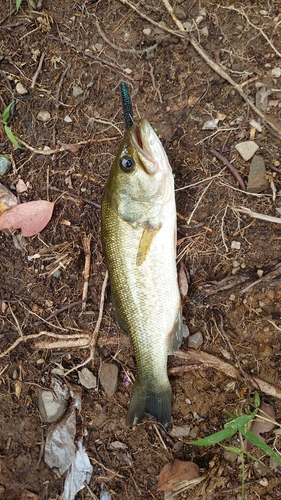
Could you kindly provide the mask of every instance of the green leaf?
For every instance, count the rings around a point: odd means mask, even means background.
[[[254,412],[249,415],[242,415],[238,417],[227,422],[224,427],[227,428],[231,427],[232,428],[236,430],[240,430],[240,428],[245,426],[248,425],[251,420],[253,420],[256,415],[258,411],[258,407]]]
[[[22,0],[16,0],[16,7],[17,11],[18,11],[21,5]]]
[[[260,396],[258,392],[255,392],[254,395],[254,404],[255,408],[256,408],[260,407],[261,401]]]
[[[224,429],[205,438],[196,441],[192,441],[187,443],[188,444],[199,446],[208,446],[216,444],[234,435],[237,431],[237,428],[233,429],[232,427],[227,427],[229,428]]]
[[[241,434],[247,439],[261,450],[268,455],[280,466],[281,466],[281,459],[267,444],[262,441],[254,434],[250,431],[244,431],[240,429]]]
[[[4,125],[6,125],[10,115],[10,110],[14,103],[14,101],[12,101],[5,109],[2,116],[2,121]]]
[[[16,147],[17,148],[21,148],[20,144],[19,143],[13,133],[8,125],[4,125],[4,130],[8,138]]]

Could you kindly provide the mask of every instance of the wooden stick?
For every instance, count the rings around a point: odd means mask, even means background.
[[[177,357],[196,364],[196,365],[201,364],[203,369],[210,368],[223,372],[228,376],[239,381],[241,375],[240,371],[230,364],[212,355],[202,351],[198,352],[191,350],[186,352],[177,350],[174,354]],[[247,381],[255,388],[264,393],[277,399],[281,399],[281,392],[278,388],[259,378],[244,372],[244,375]],[[186,368],[190,372],[190,366],[179,366],[181,367],[176,367],[169,370],[169,374],[175,375],[184,372]]]

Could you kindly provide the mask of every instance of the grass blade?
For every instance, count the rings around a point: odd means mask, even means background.
[[[236,428],[229,427],[224,429],[205,438],[196,441],[192,441],[187,443],[188,444],[199,446],[208,446],[212,445],[217,444],[226,439],[233,436],[237,431],[237,428]]]
[[[268,455],[280,466],[281,466],[281,458],[265,443],[261,440],[254,434],[250,431],[245,431],[242,429],[240,429],[241,434],[246,438],[253,444],[261,450]]]
[[[4,125],[4,129],[7,136],[10,141],[14,144],[16,148],[21,148],[20,144],[19,143],[13,133],[8,125]]]

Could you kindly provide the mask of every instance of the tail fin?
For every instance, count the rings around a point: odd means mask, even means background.
[[[142,417],[145,410],[153,416],[165,427],[169,424],[171,417],[171,388],[168,380],[165,387],[156,388],[152,391],[150,388],[143,385],[136,379],[133,389],[131,400],[126,419],[126,425],[131,427],[137,424]]]

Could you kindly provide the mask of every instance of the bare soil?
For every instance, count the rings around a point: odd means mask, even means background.
[[[271,131],[233,87],[210,67],[187,40],[166,31],[178,29],[161,1],[130,3],[114,0],[57,2],[50,0],[23,2],[17,13],[13,1],[0,0],[0,99],[1,115],[11,101],[16,103],[9,125],[16,136],[27,144],[23,149],[15,149],[1,128],[0,151],[11,156],[13,163],[11,172],[1,178],[1,182],[16,193],[15,186],[20,178],[28,185],[27,191],[19,195],[21,202],[39,199],[56,200],[53,218],[40,234],[22,242],[22,249],[16,248],[11,235],[0,232],[0,335],[2,356],[0,360],[0,499],[19,500],[25,489],[37,493],[42,500],[59,499],[64,481],[44,463],[41,452],[48,425],[40,419],[37,398],[38,387],[48,387],[52,368],[61,366],[66,370],[74,368],[87,359],[90,350],[70,346],[69,335],[93,333],[98,318],[102,285],[106,271],[100,240],[100,203],[104,185],[124,129],[119,86],[121,81],[126,81],[131,93],[136,119],[144,116],[154,126],[164,144],[175,175],[178,222],[178,254],[190,276],[189,291],[184,307],[184,317],[192,335],[201,330],[204,340],[201,349],[237,367],[239,375],[235,381],[221,371],[197,365],[188,371],[171,375],[173,398],[173,426],[190,425],[193,438],[205,437],[223,428],[229,412],[238,415],[250,408],[254,391],[243,375],[243,371],[270,383],[280,391],[280,315],[281,293],[280,276],[270,275],[245,291],[246,287],[272,271],[281,260],[281,228],[277,223],[255,219],[232,208],[244,206],[256,212],[277,217],[280,205],[281,172],[280,134]],[[115,362],[119,367],[118,387],[113,397],[108,397],[100,385],[94,390],[84,389],[76,436],[82,436],[94,470],[89,486],[77,495],[77,499],[100,498],[101,484],[114,500],[161,499],[165,494],[156,490],[157,477],[162,467],[172,459],[194,460],[205,480],[177,498],[231,500],[241,498],[241,463],[218,446],[198,448],[187,444],[188,435],[182,440],[163,430],[147,415],[135,429],[127,429],[124,423],[132,388],[126,386],[126,372],[135,373],[133,351],[128,337],[118,329],[113,318],[108,286],[98,343],[92,363],[87,365],[97,377],[101,362]],[[192,33],[211,59],[219,63],[254,104],[258,83],[263,83],[268,101],[264,115],[281,130],[281,78],[272,76],[272,69],[281,67],[281,9],[279,1],[217,2],[176,0],[174,4],[178,19],[193,24]],[[260,120],[262,132],[256,131],[254,139],[265,162],[271,187],[259,196],[244,192],[230,171],[209,150],[213,148],[231,161],[247,184],[250,161],[244,161],[235,149],[236,143],[250,139],[251,119]],[[278,468],[270,466],[269,458],[254,448],[252,454],[262,459],[263,465],[245,458],[246,499],[281,499],[281,477]],[[91,234],[91,266],[86,311],[81,312],[85,251],[82,239]],[[34,347],[38,340],[56,340],[45,337],[27,339],[43,331],[66,336],[65,347],[52,349]],[[213,282],[247,276],[247,281],[218,290]],[[269,433],[265,441],[275,450],[281,447],[280,434]],[[276,404],[276,420],[280,422],[280,399],[259,392]],[[219,117],[217,129],[202,130],[204,122]],[[170,369],[188,363],[174,356],[169,359]],[[47,110],[51,117],[44,123],[37,118],[39,110]],[[123,442],[128,448],[112,450],[109,444],[115,441]],[[66,379],[72,383],[80,383],[75,369]],[[16,92],[16,85],[19,81],[28,91],[24,96]],[[80,96],[73,95],[75,85],[83,90]],[[21,335],[25,339],[6,352]],[[62,144],[80,144],[73,151]],[[240,446],[236,436],[227,444]],[[34,79],[42,55],[42,67]],[[241,243],[239,249],[233,248],[233,242]],[[187,339],[180,349],[187,351]],[[211,289],[217,293],[203,295]]]

